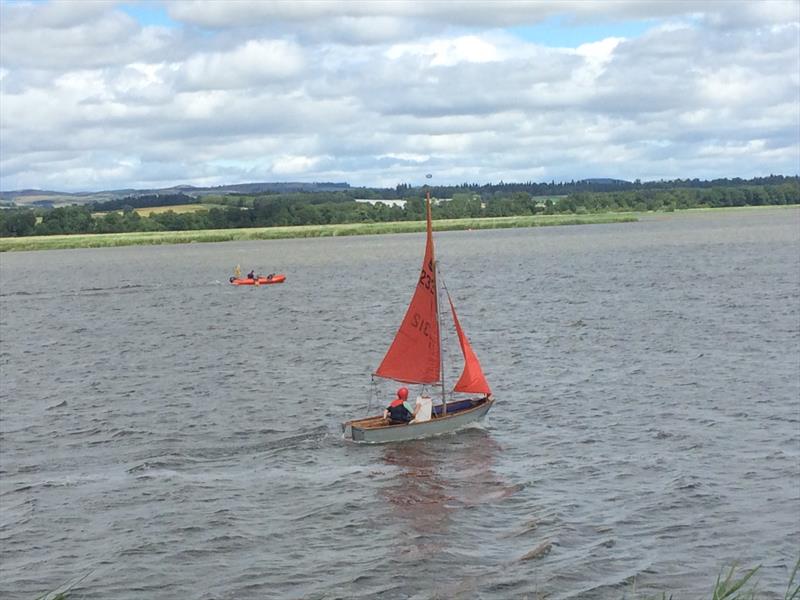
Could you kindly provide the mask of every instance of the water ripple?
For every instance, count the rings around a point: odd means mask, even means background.
[[[416,443],[365,447],[342,441],[339,422],[383,405],[394,386],[369,379],[400,319],[418,264],[417,235],[16,253],[0,261],[0,368],[0,598],[28,600],[96,568],[78,587],[81,598],[296,598],[613,599],[669,593],[688,598],[705,594],[724,564],[764,565],[758,587],[765,598],[783,597],[800,538],[800,429],[798,365],[800,361],[800,210],[657,220],[611,226],[445,233],[436,242],[461,318],[499,400],[483,427]],[[237,263],[290,272],[288,283],[257,290],[228,287],[225,275]],[[461,371],[447,362],[445,376],[452,383]]]

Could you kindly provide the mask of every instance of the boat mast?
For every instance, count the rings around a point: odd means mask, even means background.
[[[447,412],[446,401],[445,383],[444,354],[441,348],[442,333],[441,302],[439,291],[439,277],[438,260],[434,255],[434,269],[436,286],[437,320],[437,326],[439,334],[440,352],[440,371],[441,383],[442,405],[442,416],[446,416]],[[427,217],[432,222],[431,212],[432,210],[431,203],[430,192],[427,190],[426,195],[427,207],[426,205]]]
[[[441,308],[440,298],[437,290],[437,319],[440,341],[440,368],[441,378],[442,410],[442,416],[446,416],[447,412],[446,402],[445,381],[444,358],[444,354],[441,348],[441,333],[442,329]],[[439,275],[438,266],[438,261],[433,261],[436,269],[437,287],[438,289],[438,279]]]

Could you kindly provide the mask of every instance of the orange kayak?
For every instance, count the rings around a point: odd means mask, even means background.
[[[229,280],[232,285],[264,285],[282,283],[284,282],[286,278],[285,274],[275,274],[271,276],[260,276],[256,279],[231,277]]]

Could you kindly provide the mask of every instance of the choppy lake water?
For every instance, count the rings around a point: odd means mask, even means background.
[[[361,446],[342,441],[339,424],[390,398],[391,385],[369,383],[409,301],[424,249],[422,234],[18,253],[0,255],[0,598],[26,600],[91,571],[76,589],[77,599],[399,598],[628,598],[668,591],[678,598],[706,597],[723,565],[761,566],[759,584],[764,598],[781,598],[800,550],[800,213],[799,209],[664,215],[632,224],[438,233],[437,252],[461,319],[498,400],[483,427],[416,443]],[[288,273],[284,285],[235,289],[226,279],[237,262],[245,270]]]

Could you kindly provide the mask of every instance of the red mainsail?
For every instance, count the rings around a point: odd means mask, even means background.
[[[448,292],[448,299],[462,352],[464,356],[465,363],[463,371],[454,388],[455,392],[476,393],[490,395],[491,391],[483,373],[481,366],[475,354],[470,345],[468,340],[461,327],[451,298]]]
[[[392,343],[375,374],[381,377],[407,383],[430,384],[440,382],[440,342],[438,322],[437,292],[432,231],[430,197],[426,199],[427,233],[426,249],[419,279],[408,309]]]

